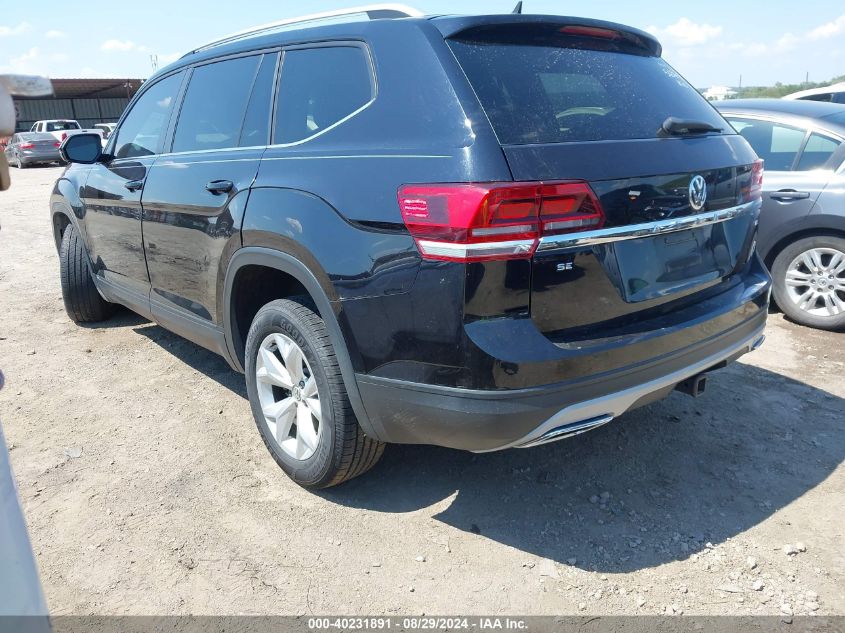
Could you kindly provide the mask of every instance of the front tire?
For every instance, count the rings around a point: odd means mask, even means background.
[[[62,294],[67,315],[76,323],[98,322],[108,319],[114,312],[116,306],[104,300],[100,295],[93,281],[88,264],[88,256],[82,239],[74,225],[70,224],[65,228],[60,247],[60,271]]]
[[[828,330],[845,330],[845,239],[837,237],[820,235],[800,239],[789,245],[780,252],[772,264],[773,294],[778,306],[794,321],[807,326]]]
[[[336,356],[325,325],[307,296],[269,302],[257,312],[249,331],[245,348],[247,389],[251,406],[261,437],[276,462],[296,483],[307,488],[324,488],[337,485],[364,473],[377,463],[384,450],[384,444],[365,435],[358,423],[347,395]]]

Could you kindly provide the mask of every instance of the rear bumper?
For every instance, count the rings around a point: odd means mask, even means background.
[[[761,344],[767,313],[770,281],[765,275],[744,288],[741,301],[733,301],[687,325],[686,346],[677,343],[684,338],[682,328],[648,343],[652,353],[648,360],[640,360],[597,373],[575,378],[564,371],[557,375],[558,382],[524,388],[485,390],[445,387],[359,374],[357,380],[364,405],[375,427],[380,429],[379,439],[387,442],[432,444],[479,452],[534,445],[582,432],[608,422],[626,411],[665,397],[682,381],[700,373],[722,367]],[[625,359],[632,342],[619,341],[617,356]],[[585,358],[571,364],[582,367]]]
[[[39,164],[59,161],[61,158],[58,150],[55,151],[43,152],[21,153],[20,157],[22,164]]]

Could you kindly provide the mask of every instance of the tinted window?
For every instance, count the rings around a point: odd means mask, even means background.
[[[764,166],[766,170],[777,171],[791,171],[795,159],[805,137],[805,131],[794,127],[758,120],[734,118],[730,117],[730,121],[733,126],[749,143],[757,155],[765,161]]]
[[[373,95],[370,67],[364,50],[357,47],[327,47],[289,51],[284,54],[278,101],[274,143],[289,143],[299,141],[317,134],[340,121],[369,102]]]
[[[840,142],[834,139],[815,133],[811,134],[803,151],[796,170],[802,171],[822,168],[828,161],[834,152],[838,149]]]
[[[278,58],[278,53],[264,56],[256,76],[249,103],[244,120],[239,145],[245,147],[266,145],[269,141],[269,130],[270,112],[272,101],[272,92]]]
[[[160,142],[169,121],[170,114],[182,80],[182,72],[161,80],[144,92],[135,103],[118,131],[113,154],[119,158],[139,157],[154,154],[159,151]]]
[[[252,85],[255,78],[260,56],[249,56],[201,66],[193,71],[177,123],[172,150],[178,152],[236,147]]]
[[[819,94],[805,96],[800,98],[800,100],[807,100],[823,102],[831,102],[833,94],[829,93],[823,93]]]
[[[467,41],[451,41],[450,46],[473,86],[501,142],[507,144],[523,144],[614,139],[654,138],[658,129],[669,116],[706,122],[717,128],[727,128],[725,122],[688,83],[660,58],[617,52],[534,44]]]

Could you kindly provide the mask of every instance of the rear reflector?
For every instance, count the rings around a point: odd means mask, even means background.
[[[597,198],[586,182],[564,182],[417,184],[400,186],[398,197],[402,218],[425,259],[464,262],[531,258],[541,236],[597,228],[604,224],[604,216]]]

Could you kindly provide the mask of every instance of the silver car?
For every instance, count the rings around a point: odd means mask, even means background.
[[[774,298],[780,308],[793,320],[812,327],[834,330],[845,329],[845,105],[799,100],[750,99],[725,101],[714,104],[737,131],[751,144],[758,156],[764,159],[764,194],[758,234],[758,251],[772,273]]]
[[[24,168],[36,164],[58,163],[62,161],[59,149],[61,144],[52,134],[44,133],[22,132],[12,136],[5,150],[6,159],[10,165],[20,168]]]

